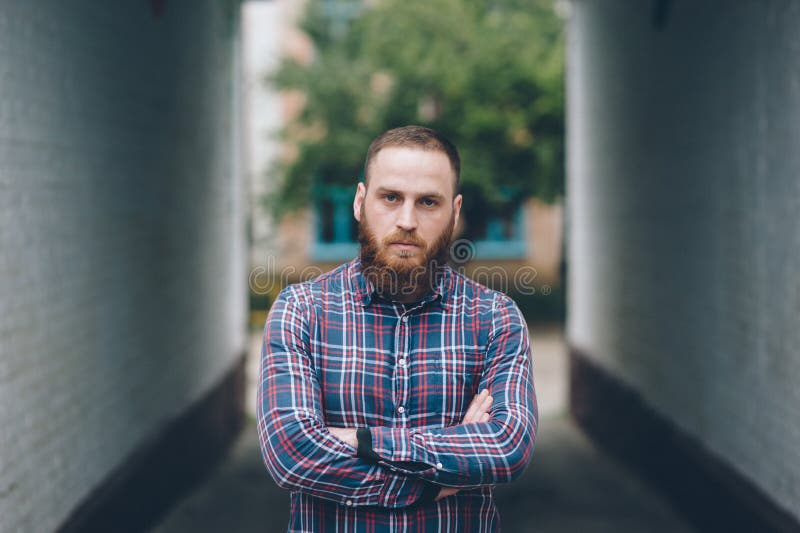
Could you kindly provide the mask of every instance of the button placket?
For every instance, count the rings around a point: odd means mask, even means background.
[[[397,384],[396,388],[398,395],[396,412],[400,415],[399,426],[404,428],[407,424],[407,417],[404,416],[406,411],[406,406],[408,398],[408,388],[409,384],[408,367],[409,332],[408,322],[409,318],[406,310],[400,318],[396,331],[397,336],[395,344],[396,348],[395,354],[397,359],[397,365],[395,373]]]

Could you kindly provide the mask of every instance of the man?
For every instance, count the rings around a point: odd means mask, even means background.
[[[358,184],[352,209],[359,224],[360,257],[312,281],[289,286],[278,296],[265,325],[258,413],[259,438],[267,468],[278,485],[291,491],[290,531],[316,532],[499,531],[500,519],[493,500],[493,485],[517,479],[531,460],[538,421],[526,324],[515,304],[508,297],[469,280],[445,264],[450,240],[459,218],[462,198],[459,192],[460,161],[456,148],[437,132],[417,125],[387,131],[372,142],[367,154],[364,183]]]

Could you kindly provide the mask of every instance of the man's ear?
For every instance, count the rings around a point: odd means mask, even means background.
[[[360,218],[362,206],[366,195],[366,188],[363,182],[358,183],[353,203],[353,214],[356,221],[361,222]]]
[[[454,218],[454,224],[453,229],[455,229],[458,225],[462,203],[463,199],[461,194],[459,194],[453,199]]]

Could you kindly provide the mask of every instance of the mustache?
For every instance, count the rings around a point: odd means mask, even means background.
[[[425,248],[427,244],[419,235],[414,232],[410,232],[402,230],[398,230],[381,240],[382,244],[386,246],[392,243],[399,242],[407,243],[419,246]]]

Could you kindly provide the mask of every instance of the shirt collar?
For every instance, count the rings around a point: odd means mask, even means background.
[[[348,272],[350,283],[350,288],[353,292],[355,299],[364,306],[369,305],[371,301],[374,290],[372,286],[362,273],[360,259],[358,257],[349,263]]]
[[[360,258],[356,257],[349,265],[349,269],[350,287],[357,301],[366,306],[371,303],[375,294],[375,289],[362,273]],[[444,306],[447,302],[454,282],[452,269],[449,265],[445,265],[437,279],[436,285],[433,292],[425,297],[421,302],[424,304],[437,300]]]

